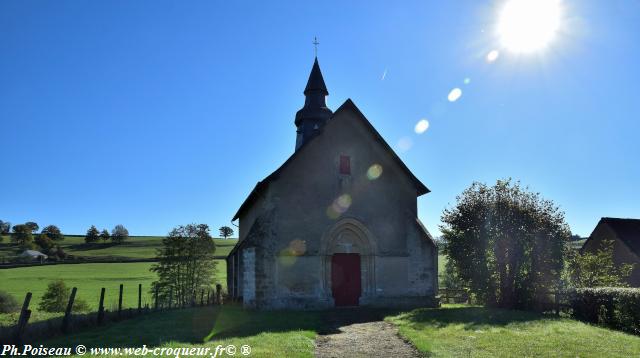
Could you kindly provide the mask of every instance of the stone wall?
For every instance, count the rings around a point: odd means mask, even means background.
[[[255,248],[252,247],[242,250],[242,263],[243,267],[242,272],[242,294],[244,305],[248,307],[255,307],[256,291],[255,266]]]

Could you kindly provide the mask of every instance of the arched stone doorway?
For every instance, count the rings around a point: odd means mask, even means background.
[[[353,272],[351,269],[356,261],[359,261],[360,287],[360,291],[359,304],[366,303],[368,299],[375,294],[375,241],[371,234],[361,222],[352,218],[346,218],[337,222],[324,236],[322,240],[323,272],[323,286],[325,297],[335,303],[333,295],[334,282],[341,276],[337,273],[334,273],[332,267],[336,267],[336,261],[341,262],[348,267],[352,267],[348,270]]]

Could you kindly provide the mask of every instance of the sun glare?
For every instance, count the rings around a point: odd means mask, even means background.
[[[553,40],[560,25],[561,11],[560,0],[509,0],[501,10],[497,30],[498,34],[503,45],[510,50],[516,52],[530,52],[544,48]]]

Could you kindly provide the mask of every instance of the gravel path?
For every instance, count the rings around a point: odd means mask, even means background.
[[[327,312],[326,320],[329,328],[328,332],[321,332],[316,341],[315,356],[321,358],[366,357],[420,357],[419,352],[410,344],[400,338],[396,327],[390,323],[382,321],[382,316],[373,312],[355,308],[353,309],[344,309]]]

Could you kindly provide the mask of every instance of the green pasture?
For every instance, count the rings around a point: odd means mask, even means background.
[[[640,356],[640,337],[587,324],[567,318],[560,318],[522,311],[494,309],[475,306],[457,305],[445,305],[438,309],[419,309],[387,318],[388,321],[397,325],[402,336],[416,346],[425,356],[432,357],[635,357]]]
[[[398,326],[402,336],[417,347],[424,356],[431,357],[633,357],[640,353],[640,337],[585,324],[571,319],[551,317],[528,312],[503,310],[461,305],[445,305],[435,309],[418,309],[405,312],[387,313],[386,320]],[[181,347],[209,347],[214,350],[217,345],[251,345],[251,357],[313,357],[315,338],[328,328],[322,311],[263,311],[245,310],[235,304],[155,313],[114,324],[43,342],[45,346],[67,346],[69,341],[89,347]]]
[[[88,244],[84,242],[84,236],[78,235],[66,235],[64,240],[60,241],[59,244],[67,254],[77,256],[101,258],[142,259],[152,258],[156,257],[158,249],[162,247],[162,241],[163,237],[155,236],[133,236],[121,244],[115,244],[108,242],[101,242]],[[215,239],[216,247],[216,256],[226,256],[237,242],[237,239]],[[13,256],[20,252],[17,245],[13,244],[8,236],[5,236],[0,245],[0,256]]]
[[[105,308],[110,309],[117,307],[119,289],[119,285],[123,283],[123,307],[137,307],[138,293],[138,284],[142,284],[143,293],[142,302],[151,304],[153,295],[149,291],[152,283],[156,278],[156,274],[149,270],[153,263],[148,262],[140,263],[101,263],[79,264],[64,264],[4,269],[0,269],[0,281],[2,290],[12,294],[21,304],[27,292],[32,292],[31,308],[34,315],[32,320],[45,319],[51,315],[37,312],[37,306],[49,283],[57,279],[63,279],[68,287],[78,287],[77,298],[86,301],[92,310],[97,310],[101,288],[106,288],[105,301]],[[226,289],[226,262],[222,260],[216,260],[216,270],[215,283],[221,283]],[[16,314],[0,314],[0,324],[10,324]]]

